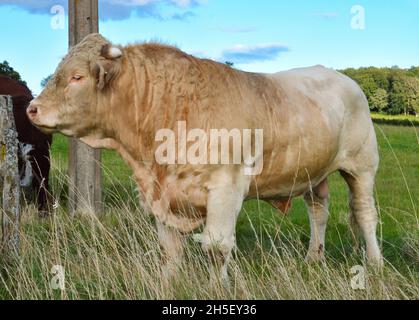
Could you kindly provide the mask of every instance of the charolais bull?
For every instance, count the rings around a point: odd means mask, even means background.
[[[270,74],[247,73],[210,60],[198,59],[173,47],[151,43],[117,47],[98,34],[91,34],[72,49],[59,65],[52,79],[42,93],[32,101],[27,114],[34,125],[47,133],[61,132],[66,135],[79,138],[91,147],[117,150],[132,169],[137,181],[144,207],[155,216],[160,241],[168,259],[166,266],[171,270],[181,261],[185,235],[204,225],[203,233],[196,237],[211,258],[213,269],[221,273],[222,278],[227,278],[227,266],[235,240],[235,225],[244,200],[252,199],[266,200],[283,211],[288,211],[293,197],[304,196],[310,218],[311,236],[307,260],[323,260],[325,247],[325,233],[328,216],[329,191],[327,181],[328,176],[339,170],[349,187],[350,217],[353,226],[359,227],[365,239],[367,256],[370,262],[381,265],[382,257],[376,236],[377,216],[373,194],[374,181],[379,162],[376,137],[365,95],[355,82],[338,72],[318,66]]]

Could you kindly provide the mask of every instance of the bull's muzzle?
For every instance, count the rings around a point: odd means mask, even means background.
[[[38,113],[38,108],[36,104],[31,103],[28,107],[26,111],[28,117],[30,121],[34,121]]]

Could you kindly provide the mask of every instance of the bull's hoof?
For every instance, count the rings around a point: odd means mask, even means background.
[[[380,255],[376,256],[368,256],[367,259],[368,265],[369,265],[374,268],[378,269],[382,269],[384,266],[384,260],[382,256]]]
[[[310,249],[307,254],[305,259],[306,263],[316,263],[323,262],[325,261],[325,257],[323,248],[316,250]]]
[[[305,259],[305,262],[309,264],[313,264],[321,262],[324,262],[326,260],[323,254],[322,256],[319,255],[307,255]]]

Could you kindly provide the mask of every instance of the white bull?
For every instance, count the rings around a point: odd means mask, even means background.
[[[183,234],[205,224],[201,239],[205,250],[221,268],[222,277],[227,277],[227,265],[235,240],[236,221],[244,200],[257,198],[268,201],[286,212],[293,197],[304,196],[310,216],[311,234],[308,260],[322,259],[324,254],[329,195],[326,177],[337,171],[341,172],[350,189],[350,216],[353,224],[359,226],[365,238],[368,260],[381,265],[382,258],[376,237],[377,215],[373,195],[374,181],[379,161],[376,138],[366,98],[357,84],[342,74],[319,66],[272,74],[245,73],[210,60],[202,60],[188,55],[175,48],[156,44],[133,45],[125,47],[115,46],[99,35],[91,35],[72,50],[59,66],[54,76],[45,89],[31,104],[28,110],[29,120],[46,132],[59,131],[67,135],[77,137],[93,147],[116,149],[132,168],[146,207],[156,218],[161,243],[172,262],[180,262],[183,250]],[[262,171],[256,176],[246,175],[247,164],[184,163],[178,158],[175,164],[163,164],[154,157],[163,142],[155,137],[161,129],[177,130],[179,122],[184,122],[187,133],[196,128],[208,134],[212,129],[243,130],[263,130],[263,149],[256,157],[262,164]],[[209,154],[215,149],[210,146],[205,149]]]

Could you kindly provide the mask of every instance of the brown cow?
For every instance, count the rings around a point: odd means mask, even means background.
[[[13,110],[20,146],[30,146],[31,151],[25,156],[29,157],[32,169],[32,181],[28,180],[35,196],[38,207],[39,214],[44,217],[49,211],[50,196],[48,188],[50,164],[50,156],[49,151],[52,140],[52,136],[44,133],[31,124],[26,115],[26,109],[33,97],[31,92],[26,86],[19,82],[8,77],[0,75],[0,95],[8,95],[12,96],[13,104]],[[22,182],[28,178],[26,176],[25,165],[22,152],[19,152],[19,170]]]
[[[308,260],[323,259],[325,231],[328,217],[328,195],[327,176],[339,170],[349,184],[351,216],[365,236],[368,260],[381,265],[382,258],[376,237],[377,214],[373,196],[373,186],[379,160],[376,138],[366,98],[357,84],[342,74],[319,66],[271,74],[260,74],[243,72],[213,61],[197,59],[175,48],[158,44],[131,45],[126,47],[115,46],[97,33],[87,37],[68,54],[59,65],[53,78],[40,96],[33,100],[27,113],[31,121],[45,132],[51,133],[59,131],[69,136],[75,136],[93,147],[116,149],[133,169],[146,208],[156,217],[161,244],[175,264],[181,259],[183,246],[182,233],[190,232],[205,224],[203,235],[196,236],[217,266],[222,265],[221,276],[227,279],[227,264],[235,243],[235,225],[244,200],[257,198],[269,201],[286,209],[291,198],[303,195],[309,209],[311,236]],[[223,145],[212,144],[213,131],[227,141],[228,150],[224,154],[231,162],[219,161],[219,150],[223,159]],[[236,151],[242,148],[230,148],[229,140],[243,139],[243,153],[236,164]],[[254,155],[244,152],[250,147]],[[244,138],[251,131],[250,139]],[[206,144],[208,136],[212,142]],[[261,131],[263,140],[258,138]]]

